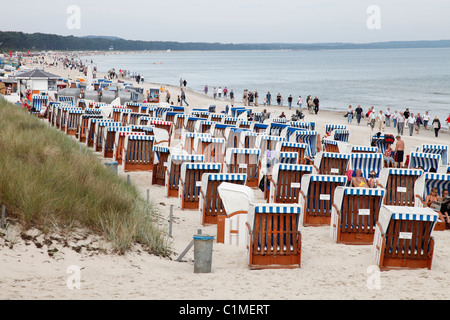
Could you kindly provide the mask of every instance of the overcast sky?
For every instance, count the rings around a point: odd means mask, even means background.
[[[127,39],[189,42],[260,43],[286,42],[295,43],[352,42],[361,43],[385,41],[428,40],[450,39],[450,0],[444,0],[293,0],[164,0],[158,1],[132,0],[128,1],[102,0],[47,0],[43,1],[27,0],[9,1],[10,6],[3,6],[3,13],[0,19],[0,31],[21,31],[27,33],[37,32],[77,36],[94,35],[115,36]],[[79,17],[74,11],[66,12],[73,4],[79,8]],[[371,6],[379,7],[379,17],[375,11],[366,11]]]

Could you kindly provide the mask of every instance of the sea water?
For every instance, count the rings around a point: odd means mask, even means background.
[[[437,114],[443,125],[450,112],[450,48],[421,48],[417,49],[362,49],[340,50],[319,50],[229,51],[181,51],[114,54],[82,57],[84,63],[92,59],[99,72],[106,72],[114,67],[116,71],[122,69],[141,74],[146,82],[174,85],[178,86],[180,78],[186,80],[188,88],[202,93],[206,84],[209,88],[208,95],[212,95],[213,87],[233,89],[237,101],[241,101],[244,89],[251,91],[257,90],[259,95],[259,103],[263,104],[264,97],[269,90],[272,95],[272,104],[275,104],[276,95],[280,93],[286,107],[288,95],[292,95],[295,106],[300,94],[305,101],[308,95],[319,97],[321,109],[345,111],[349,104],[355,107],[360,104],[366,112],[369,107],[374,106],[376,110],[385,110],[389,106],[393,110],[403,111],[408,107],[412,112],[424,114],[427,110],[432,118]]]

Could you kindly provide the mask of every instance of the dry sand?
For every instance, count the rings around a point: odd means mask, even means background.
[[[344,299],[445,299],[449,292],[450,283],[448,276],[450,269],[450,231],[434,231],[436,241],[432,269],[412,270],[395,270],[378,273],[370,246],[361,246],[337,244],[329,237],[329,227],[302,227],[302,264],[300,269],[288,270],[284,269],[252,271],[248,269],[245,249],[228,245],[214,243],[213,251],[212,272],[207,274],[194,274],[193,249],[189,251],[181,262],[174,261],[190,242],[198,229],[202,229],[203,234],[216,235],[216,226],[201,226],[197,210],[181,210],[178,199],[164,197],[164,186],[151,186],[151,174],[146,172],[125,173],[120,165],[118,174],[125,178],[129,173],[132,183],[138,187],[144,199],[149,188],[151,201],[155,203],[162,217],[162,227],[168,230],[169,208],[173,204],[173,255],[171,259],[146,254],[138,245],[125,255],[120,256],[108,253],[108,244],[80,229],[68,240],[57,234],[44,237],[36,229],[24,233],[11,225],[0,238],[0,299],[106,299],[199,300],[210,299],[255,300]],[[321,110],[317,116],[306,113],[306,121],[316,121],[318,134],[323,135],[326,123],[347,124],[342,112],[332,112]],[[449,144],[449,135],[444,133],[437,140],[431,131],[422,131],[420,135],[404,136],[407,152],[412,147],[428,142]],[[193,107],[204,108],[214,103],[220,112],[229,101],[215,100],[187,89],[188,112]],[[365,119],[359,127],[355,124],[349,125],[351,143],[359,145],[367,143],[371,133]],[[45,66],[46,71],[73,78],[79,76],[79,72]],[[287,107],[261,106],[255,110],[266,109],[274,115],[278,115],[283,111],[291,118]],[[70,289],[73,277],[72,268],[80,270],[80,288]],[[177,86],[166,86],[173,98],[177,96],[180,90]],[[255,190],[256,199],[262,199],[262,192]],[[156,84],[145,83],[142,87],[160,87]],[[393,127],[387,127],[386,132],[395,134]],[[242,93],[236,92],[239,98]]]

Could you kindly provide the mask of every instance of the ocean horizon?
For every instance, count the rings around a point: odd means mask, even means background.
[[[269,90],[272,96],[272,105],[276,104],[275,99],[279,92],[283,98],[283,105],[287,107],[287,97],[292,94],[294,107],[299,96],[305,101],[308,95],[319,97],[321,110],[345,111],[349,104],[355,108],[359,104],[366,112],[372,105],[378,110],[404,111],[407,107],[413,112],[423,115],[427,110],[431,117],[438,116],[443,126],[450,111],[450,48],[429,48],[409,49],[348,49],[326,50],[258,50],[236,51],[160,51],[124,53],[84,56],[80,57],[84,63],[92,62],[99,72],[106,72],[113,68],[127,70],[143,76],[145,81],[165,85],[179,86],[180,79],[187,80],[187,88],[202,93],[206,84],[209,88],[208,96],[212,96],[214,86],[233,90],[237,101],[242,101],[243,90],[258,91],[260,106]]]

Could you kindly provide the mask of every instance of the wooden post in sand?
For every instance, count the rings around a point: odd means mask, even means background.
[[[5,229],[5,209],[6,211],[5,205],[2,205],[1,223],[1,228],[4,229]]]
[[[173,205],[170,205],[169,223],[169,237],[172,237],[172,228],[173,212]]]

